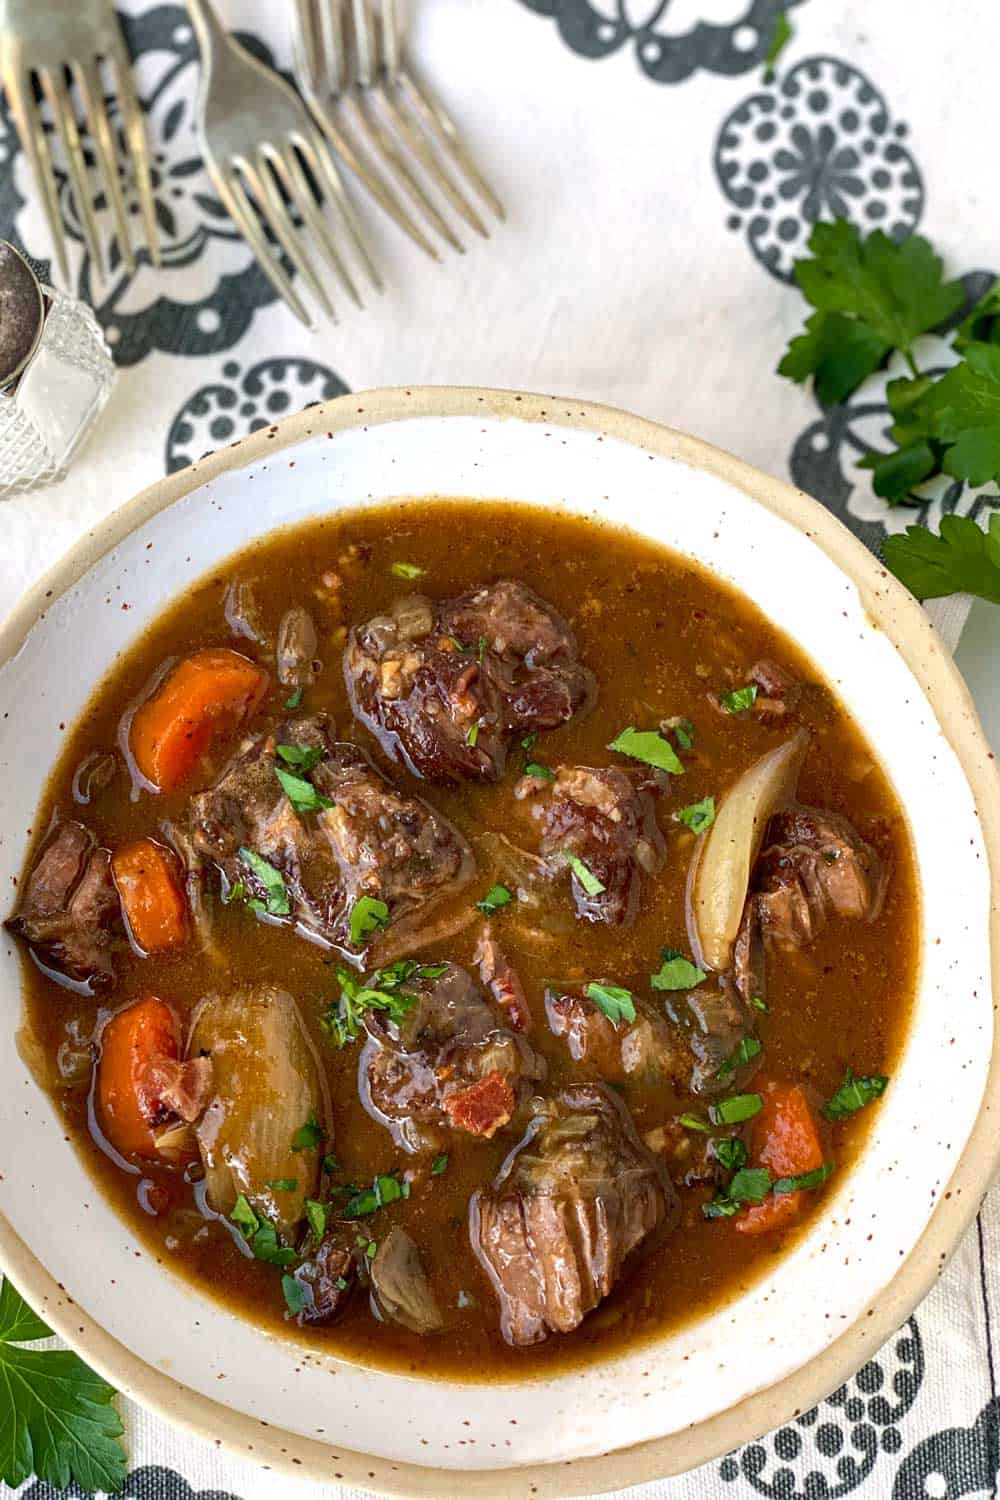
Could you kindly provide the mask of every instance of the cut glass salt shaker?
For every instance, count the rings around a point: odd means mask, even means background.
[[[106,403],[116,370],[96,318],[85,304],[39,282],[30,266],[13,246],[0,240],[0,498],[55,481],[65,473],[77,449]]]

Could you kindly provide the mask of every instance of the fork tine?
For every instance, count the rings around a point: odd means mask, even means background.
[[[304,219],[324,254],[333,267],[352,299],[359,308],[364,305],[323,215],[314,198],[312,189],[296,153],[295,143],[289,143],[283,150],[277,151],[269,159],[291,202]]]
[[[85,243],[99,275],[103,279],[105,274],[104,259],[93,211],[89,174],[84,158],[73,108],[62,72],[45,69],[38,70],[41,87],[48,100],[55,124],[65,152],[69,177],[79,212]]]
[[[311,169],[325,185],[348,231],[349,235],[373,285],[380,292],[384,290],[382,278],[372,257],[362,228],[336,165],[331,156],[325,141],[317,130],[313,129],[298,140],[298,147]]]
[[[136,263],[130,236],[111,129],[104,103],[103,89],[96,64],[92,61],[73,63],[73,71],[83,99],[84,115],[97,157],[100,177],[103,181],[111,206],[124,265],[130,274],[135,272]]]
[[[116,95],[119,103],[127,146],[132,161],[135,183],[145,230],[147,246],[152,263],[158,267],[161,261],[155,202],[152,187],[149,150],[141,111],[132,81],[131,61],[118,27],[115,27],[110,55],[116,82]]]
[[[260,267],[276,291],[308,330],[314,330],[315,325],[289,279],[273,254],[261,229],[253,206],[234,167],[230,166],[226,171],[220,170],[211,156],[206,154],[206,163],[217,191],[240,232],[253,252]]]
[[[464,247],[414,176],[400,151],[383,125],[368,111],[363,100],[352,93],[350,97],[356,112],[355,117],[371,148],[386,161],[408,195],[442,237],[459,253],[465,254]]]
[[[489,233],[475,209],[459,190],[439,162],[424,133],[394,96],[391,88],[381,88],[379,94],[395,127],[424,169],[457,213],[468,223],[471,228],[485,238],[489,238]]]
[[[4,83],[19,137],[27,155],[40,192],[62,281],[68,284],[69,274],[64,231],[50,149],[45,131],[37,110],[30,74],[4,69]]]
[[[335,319],[336,315],[327,289],[316,273],[300,241],[300,237],[277,187],[271,168],[271,163],[275,153],[273,148],[262,146],[257,150],[256,159],[242,164],[242,171],[253,192],[261,217],[295,268],[317,298],[327,315]]]

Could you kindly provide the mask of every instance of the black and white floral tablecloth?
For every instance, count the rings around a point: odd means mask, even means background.
[[[769,83],[761,66],[780,0],[413,0],[413,47],[464,125],[508,206],[508,224],[434,266],[386,223],[366,215],[388,282],[384,295],[309,334],[284,310],[225,216],[201,164],[191,122],[199,58],[184,5],[127,0],[125,19],[155,153],[155,197],[165,264],[128,275],[119,260],[99,283],[82,245],[74,199],[62,184],[75,287],[95,308],[121,372],[102,424],[65,483],[0,505],[0,612],[91,523],[163,473],[307,403],[366,386],[428,382],[506,385],[606,400],[698,434],[817,494],[870,545],[915,517],[878,503],[857,460],[886,431],[885,375],[870,380],[846,405],[827,410],[771,373],[803,310],[790,273],[815,218],[845,215],[865,228],[927,232],[974,297],[1000,265],[996,153],[998,0],[788,0],[795,36]],[[997,1494],[1000,1436],[995,1343],[1000,1331],[1000,1201],[991,1197],[938,1287],[885,1349],[815,1411],[692,1475],[630,1492],[647,1500],[830,1500],[849,1495],[935,1500]],[[265,1474],[128,1407],[131,1500],[327,1500],[349,1493]],[[50,250],[26,161],[0,100],[0,230],[46,267]],[[287,5],[267,0],[221,0],[219,10],[263,58],[288,68]],[[932,522],[949,510],[982,515],[1000,496],[942,482],[929,490],[921,513]],[[997,723],[1000,697],[983,659],[999,628],[979,619],[976,654],[965,658],[988,720]],[[966,611],[959,604],[939,617],[954,642]],[[56,1491],[32,1481],[21,1500],[56,1500]],[[930,339],[922,365],[939,355]]]

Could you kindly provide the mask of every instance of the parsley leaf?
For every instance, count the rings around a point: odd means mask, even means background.
[[[294,1263],[298,1258],[295,1250],[280,1244],[275,1226],[269,1221],[263,1218],[259,1227],[250,1238],[250,1242],[254,1257],[262,1262],[284,1268]]]
[[[816,394],[823,406],[841,403],[871,374],[878,369],[893,347],[865,323],[841,313],[817,311],[807,319],[804,332],[793,338],[778,367],[778,373],[798,383],[804,382],[810,375],[814,377]]]
[[[745,1037],[739,1044],[734,1051],[722,1064],[719,1068],[716,1076],[720,1079],[724,1079],[758,1056],[762,1050],[762,1044],[754,1037]]]
[[[332,800],[322,794],[306,779],[276,766],[275,774],[296,813],[319,811],[334,806]]]
[[[689,1113],[682,1113],[678,1118],[678,1122],[687,1129],[695,1130],[707,1134],[711,1134],[711,1126],[693,1114]]]
[[[290,900],[283,877],[279,871],[259,854],[242,846],[238,852],[243,863],[263,888],[265,893],[263,908],[270,916],[286,916],[290,914]]]
[[[436,978],[444,971],[445,965],[420,965],[412,960],[400,960],[384,969],[376,971],[366,983],[344,967],[338,967],[336,975],[342,991],[339,1002],[329,1008],[320,1021],[321,1027],[340,1048],[359,1037],[365,1011],[374,1009],[386,1012],[397,1025],[416,1003],[417,997],[402,990],[400,986],[412,978]]]
[[[403,561],[396,561],[391,564],[389,570],[393,576],[407,580],[413,580],[424,575],[427,570],[415,564]]]
[[[710,828],[715,819],[715,801],[713,796],[708,796],[700,801],[687,805],[673,814],[675,820],[685,825],[698,836]]]
[[[525,775],[535,777],[547,781],[555,781],[555,773],[546,765],[536,762],[528,762],[525,767]]]
[[[679,951],[665,947],[661,952],[662,963],[657,973],[651,976],[650,982],[653,989],[663,991],[672,991],[693,988],[705,980],[706,974]]]
[[[828,1179],[835,1169],[835,1163],[826,1163],[809,1172],[795,1176],[790,1176],[779,1178],[773,1183],[773,1192],[782,1194],[805,1190],[812,1190],[818,1188]]]
[[[747,1149],[743,1141],[737,1137],[726,1137],[716,1141],[713,1148],[715,1157],[726,1170],[736,1171],[745,1166],[748,1159]]]
[[[888,1084],[888,1077],[884,1075],[855,1076],[851,1069],[847,1068],[844,1081],[823,1107],[823,1113],[829,1120],[839,1120],[849,1117],[876,1099],[883,1095]]]
[[[282,1289],[287,1307],[290,1314],[297,1316],[303,1311],[306,1305],[306,1292],[303,1284],[292,1275],[285,1273],[281,1279]]]
[[[573,874],[587,896],[592,897],[602,894],[606,889],[603,883],[596,877],[583,860],[576,855],[568,851],[562,851]]]
[[[745,1203],[759,1203],[767,1196],[772,1186],[770,1174],[766,1169],[741,1167],[735,1173],[726,1191],[717,1195],[715,1199],[703,1205],[702,1211],[705,1218],[732,1217]]]
[[[485,915],[489,915],[513,901],[512,894],[508,888],[501,884],[497,884],[491,887],[483,899],[475,903],[477,909]]]
[[[609,744],[607,748],[669,773],[677,775],[683,774],[685,769],[672,745],[656,731],[640,731],[628,726]]]
[[[20,1346],[49,1336],[49,1329],[25,1304],[8,1279],[0,1286],[0,1391],[3,1395],[0,1422],[0,1480],[15,1489],[34,1473],[42,1485],[63,1490],[74,1480],[83,1491],[120,1491],[128,1469],[124,1449],[118,1440],[124,1428],[112,1402],[115,1390],[87,1367],[73,1351],[27,1349]]]
[[[728,1125],[741,1123],[756,1116],[764,1106],[761,1094],[752,1093],[741,1095],[735,1095],[712,1104],[709,1109],[710,1118],[714,1124]]]
[[[718,700],[720,705],[726,713],[736,715],[751,709],[756,699],[758,690],[756,684],[750,684],[737,689],[718,693]]]
[[[351,1219],[368,1216],[385,1206],[400,1199],[409,1197],[409,1183],[389,1174],[380,1174],[375,1177],[371,1188],[364,1189],[352,1196],[341,1211],[341,1217]]]
[[[477,719],[472,723],[467,732],[466,737],[466,743],[471,747],[476,747],[478,741],[480,726],[480,721]]]
[[[293,710],[297,708],[301,705],[303,697],[303,688],[299,685],[290,695],[283,703],[284,709]]]
[[[985,343],[996,344],[1000,343],[1000,280],[997,280],[987,291],[974,306],[956,330],[954,344],[955,350],[961,351],[971,343]]]
[[[323,757],[323,751],[320,747],[295,744],[276,744],[275,753],[288,765],[299,771],[306,772],[314,768]]]
[[[447,1153],[442,1153],[434,1158],[431,1167],[431,1175],[440,1175],[447,1169],[449,1157]]]
[[[328,1205],[320,1201],[307,1198],[304,1205],[306,1218],[311,1232],[317,1242],[321,1241],[325,1233],[327,1224]]]
[[[389,908],[385,902],[377,898],[362,896],[354,904],[351,910],[349,922],[350,941],[353,947],[360,947],[365,938],[378,931],[384,930],[389,925]]]
[[[324,1131],[322,1126],[314,1116],[310,1116],[304,1124],[296,1130],[292,1137],[291,1148],[293,1152],[304,1150],[311,1150],[317,1148],[323,1137]]]
[[[993,512],[987,532],[968,516],[949,515],[942,518],[939,536],[924,527],[910,526],[904,534],[888,536],[883,543],[883,558],[888,568],[921,600],[940,597],[956,592],[966,592],[994,603],[1000,603],[1000,513]]]
[[[277,1191],[295,1191],[298,1185],[297,1178],[286,1178],[269,1179],[265,1184],[268,1187]]]
[[[693,747],[696,733],[695,727],[691,720],[686,718],[678,718],[672,721],[666,721],[661,727],[670,729],[674,736],[680,749],[687,751]]]
[[[631,1025],[637,1019],[632,994],[628,989],[599,982],[591,982],[585,986],[584,993],[588,999],[592,1000],[616,1028],[622,1019]]]

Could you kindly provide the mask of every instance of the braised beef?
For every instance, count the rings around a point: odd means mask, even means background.
[[[301,1324],[324,1325],[334,1322],[346,1307],[358,1282],[354,1249],[346,1230],[339,1226],[327,1232],[315,1252],[300,1263],[291,1273],[303,1292],[304,1304],[296,1319]]]
[[[315,681],[320,665],[317,659],[318,641],[316,629],[311,617],[303,607],[297,606],[285,612],[279,624],[276,651],[277,673],[280,683],[284,686],[294,688],[306,688]]]
[[[749,679],[758,689],[752,710],[754,716],[766,723],[777,724],[784,720],[797,707],[801,694],[801,685],[795,677],[778,663],[767,657],[754,663],[750,670]]]
[[[830,917],[837,916],[872,921],[880,912],[887,876],[877,852],[861,838],[847,819],[833,812],[797,805],[775,815],[770,821],[754,875],[756,909],[765,944],[776,949],[804,948],[824,929]]]
[[[653,875],[662,867],[666,847],[656,819],[654,794],[660,787],[655,777],[614,767],[597,768],[560,766],[544,807],[540,852],[554,872],[566,870],[570,875],[577,914],[582,920],[620,925],[634,920],[639,904],[642,873]],[[575,859],[583,862],[585,872],[574,866]]]
[[[376,736],[385,751],[420,776],[446,785],[464,780],[495,781],[502,775],[511,738],[516,734],[552,728],[569,720],[593,695],[593,676],[578,660],[576,642],[565,620],[524,585],[508,578],[452,600],[435,603],[419,594],[396,600],[387,614],[375,617],[351,632],[345,652],[345,676],[354,712]]]
[[[372,1296],[379,1314],[420,1335],[428,1335],[439,1331],[445,1326],[441,1310],[432,1290],[418,1247],[409,1234],[399,1226],[393,1226],[386,1237],[380,1241],[371,1267]]]
[[[757,1065],[757,1054],[743,1058],[743,1044],[754,1038],[753,1012],[733,985],[723,978],[715,989],[705,984],[685,994],[671,997],[668,1003],[671,1017],[686,1029],[693,1061],[689,1087],[694,1094],[709,1098],[737,1090],[749,1081]]]
[[[531,1013],[522,983],[512,963],[493,937],[490,925],[486,924],[480,936],[474,955],[474,962],[478,965],[481,982],[489,990],[501,1012],[505,1014],[512,1029],[521,1032],[529,1030],[531,1025]]]
[[[124,934],[120,904],[112,876],[109,851],[99,847],[92,832],[74,819],[60,823],[35,863],[15,912],[4,925],[27,943],[34,957],[47,973],[88,993],[107,990],[114,982],[113,955]]]
[[[441,907],[469,881],[475,866],[468,845],[451,824],[423,801],[397,792],[354,745],[334,741],[328,718],[318,715],[288,722],[253,741],[238,754],[214,788],[191,798],[192,830],[197,851],[222,869],[230,890],[239,883],[255,899],[266,901],[267,890],[238,851],[248,847],[282,874],[290,905],[289,919],[303,935],[374,963],[386,962],[398,954],[447,934],[470,918],[470,908],[442,916]],[[297,813],[275,774],[276,768],[291,769],[276,753],[277,745],[292,745],[319,752],[320,758],[306,773],[316,791],[333,805],[314,812]],[[387,930],[370,934],[356,944],[351,941],[350,918],[355,902],[366,895],[388,906]]]
[[[584,995],[550,987],[545,994],[546,1012],[552,1034],[565,1038],[568,1051],[573,1061],[585,1066],[588,1072],[609,1081],[620,1082],[630,1077],[651,1082],[669,1080],[679,1087],[686,1087],[692,1065],[691,1051],[681,1030],[670,1026],[652,1007],[633,996],[637,1019],[634,1023],[620,1022],[616,1025],[595,1002]]]
[[[444,964],[439,975],[415,977],[404,986],[416,1001],[397,1024],[380,1011],[367,1011],[365,1021],[368,1036],[359,1065],[359,1083],[366,1108],[389,1129],[398,1145],[411,1152],[433,1149],[441,1141],[441,1131],[458,1130],[489,1139],[512,1119],[533,1081],[544,1076],[544,1065],[521,1035],[516,1034],[469,973],[456,965]]]
[[[566,1089],[549,1101],[541,1101],[522,1141],[508,1157],[493,1184],[475,1193],[470,1206],[470,1240],[499,1298],[503,1337],[512,1345],[536,1344],[551,1332],[568,1333],[610,1292],[622,1273],[627,1257],[655,1231],[673,1227],[678,1213],[676,1196],[666,1170],[641,1143],[620,1100],[598,1084]]]

